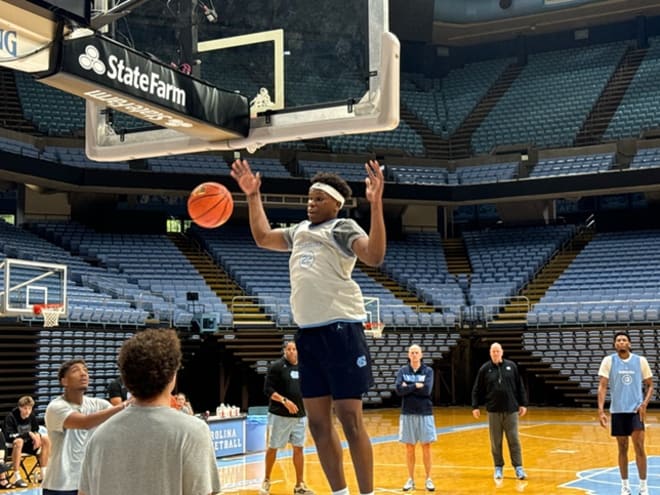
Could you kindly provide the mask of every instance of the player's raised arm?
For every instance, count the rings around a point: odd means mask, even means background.
[[[363,237],[356,240],[353,247],[355,253],[361,261],[370,266],[379,266],[384,260],[386,249],[386,232],[384,220],[383,205],[382,199],[384,187],[384,175],[379,163],[375,160],[371,160],[365,164],[365,169],[367,173],[365,180],[365,195],[370,204],[371,214],[369,235],[367,238]]]
[[[280,251],[288,251],[288,246],[281,231],[278,229],[271,228],[263,206],[260,193],[261,179],[260,173],[253,173],[247,160],[236,159],[232,164],[231,176],[235,179],[242,191],[246,194],[249,211],[249,221],[252,235],[257,245],[263,248]]]

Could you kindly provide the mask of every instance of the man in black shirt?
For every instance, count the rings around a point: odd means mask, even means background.
[[[109,382],[107,386],[107,397],[109,401],[112,405],[117,405],[122,403],[128,399],[128,391],[122,381],[121,377],[117,377],[117,378]]]
[[[306,425],[306,417],[301,394],[298,366],[298,356],[295,342],[291,341],[285,343],[284,350],[284,356],[270,365],[265,381],[264,392],[269,399],[269,425],[270,435],[265,462],[265,476],[259,495],[270,495],[270,476],[275,462],[278,449],[285,447],[287,443],[291,443],[293,450],[293,461],[296,474],[296,486],[293,491],[294,495],[315,495],[305,484],[303,479],[304,463],[304,456],[303,449],[305,441]]]
[[[499,343],[493,343],[490,348],[490,354],[491,360],[482,365],[478,372],[472,391],[472,413],[475,419],[480,417],[479,403],[481,397],[485,396],[488,417],[491,446],[491,451],[495,467],[494,480],[502,480],[504,461],[502,451],[502,436],[506,435],[511,457],[511,461],[515,469],[516,477],[521,480],[526,479],[526,474],[523,468],[521,446],[518,431],[518,417],[524,416],[527,411],[527,396],[515,363],[509,360],[503,359],[503,349]]]
[[[39,425],[33,409],[35,403],[31,396],[24,396],[19,398],[17,406],[6,416],[4,430],[6,434],[6,442],[11,443],[12,453],[12,460],[14,475],[13,486],[21,488],[27,487],[26,481],[21,478],[21,474],[19,469],[22,453],[37,455],[40,463],[42,479],[45,473],[50,451],[50,442],[47,435],[40,435],[39,430]]]

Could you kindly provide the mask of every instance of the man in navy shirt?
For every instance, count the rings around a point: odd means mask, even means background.
[[[400,419],[400,441],[406,445],[406,457],[409,477],[403,488],[404,491],[414,490],[415,446],[417,442],[421,443],[426,476],[425,487],[427,491],[434,491],[435,487],[431,479],[431,453],[430,448],[431,442],[436,441],[436,429],[433,414],[431,395],[433,388],[433,369],[422,362],[423,353],[421,347],[417,345],[411,345],[408,351],[408,357],[409,363],[399,369],[396,379],[396,391],[402,398],[402,407]]]

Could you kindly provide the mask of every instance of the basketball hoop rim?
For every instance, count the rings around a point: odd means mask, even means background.
[[[48,304],[34,304],[32,307],[34,315],[41,315],[45,311],[47,312],[63,314],[64,312],[64,305],[59,303],[52,303]]]

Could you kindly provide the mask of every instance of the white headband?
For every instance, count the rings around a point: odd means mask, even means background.
[[[316,189],[324,192],[340,203],[340,209],[342,208],[345,202],[344,196],[336,189],[332,186],[328,184],[320,182],[314,182],[310,187],[310,189]]]

